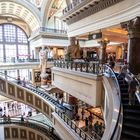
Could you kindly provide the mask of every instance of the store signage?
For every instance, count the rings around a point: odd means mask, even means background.
[[[100,32],[98,33],[90,34],[88,37],[89,40],[101,39],[102,37],[102,32]]]

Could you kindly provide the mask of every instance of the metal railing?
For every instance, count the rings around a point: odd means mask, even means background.
[[[57,108],[55,108],[55,113],[57,113],[60,118],[73,130],[76,134],[78,134],[81,139],[86,140],[93,140],[93,138],[94,137],[99,140],[101,140],[101,136],[94,131],[93,130],[92,135],[94,135],[92,137],[88,135],[85,131],[80,128],[70,119],[66,116],[64,112]]]
[[[83,72],[90,73],[94,74],[99,75],[103,73],[103,69],[101,68],[103,68],[101,64],[98,63],[100,62],[83,62],[85,61],[81,62],[67,61],[55,61],[54,64],[55,67],[64,68],[77,71]]]
[[[84,1],[87,1],[85,0],[74,0],[74,1],[65,8],[64,8],[62,12],[63,12],[63,15],[75,8],[75,7],[79,5]]]
[[[3,58],[0,59],[0,63],[17,63],[30,62],[39,62],[39,59],[17,59],[14,57],[12,58],[7,58],[3,59]]]
[[[47,124],[43,122],[32,119],[29,118],[28,121],[21,121],[21,118],[17,117],[13,117],[15,118],[6,119],[4,118],[0,118],[0,125],[13,124],[19,125],[22,126],[31,128],[36,130],[42,133],[48,137],[49,137],[55,140],[59,140],[58,139],[54,133],[53,132],[54,128]]]
[[[40,32],[53,33],[60,34],[67,35],[67,31],[65,30],[54,29],[52,28],[41,27],[39,28],[32,33],[34,34]]]

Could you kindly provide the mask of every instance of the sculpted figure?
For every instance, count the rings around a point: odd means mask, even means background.
[[[40,65],[39,66],[41,70],[41,75],[42,79],[44,76],[45,78],[47,65],[48,53],[48,49],[44,49],[46,48],[43,46],[39,53]]]
[[[79,42],[78,40],[76,45],[75,42],[75,40],[73,40],[73,37],[70,41],[70,45],[68,46],[67,55],[69,55],[70,58],[80,58],[80,49]]]

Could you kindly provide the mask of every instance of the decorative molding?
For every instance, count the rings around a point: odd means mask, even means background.
[[[95,3],[94,5],[90,5],[88,8],[80,9],[80,10],[79,12],[75,11],[76,12],[71,15],[67,15],[67,17],[65,17],[65,19],[62,17],[64,21],[67,21],[65,22],[69,25],[82,19],[96,13],[105,9],[109,7],[122,1],[124,0],[100,0],[100,1]]]
[[[111,7],[106,9],[102,12],[99,12],[81,20],[70,25],[69,24],[69,29],[68,36],[70,37],[74,36],[78,36],[80,34],[84,34],[104,28],[110,27],[115,25],[119,25],[121,23],[125,21],[128,21],[135,18],[136,17],[140,15],[140,2],[139,0],[129,1],[129,4],[127,0],[123,0],[123,1]],[[111,14],[106,14],[109,13]]]

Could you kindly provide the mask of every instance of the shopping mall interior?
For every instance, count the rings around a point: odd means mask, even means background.
[[[140,0],[0,0],[0,132],[1,130],[0,140],[140,140],[140,47]]]

